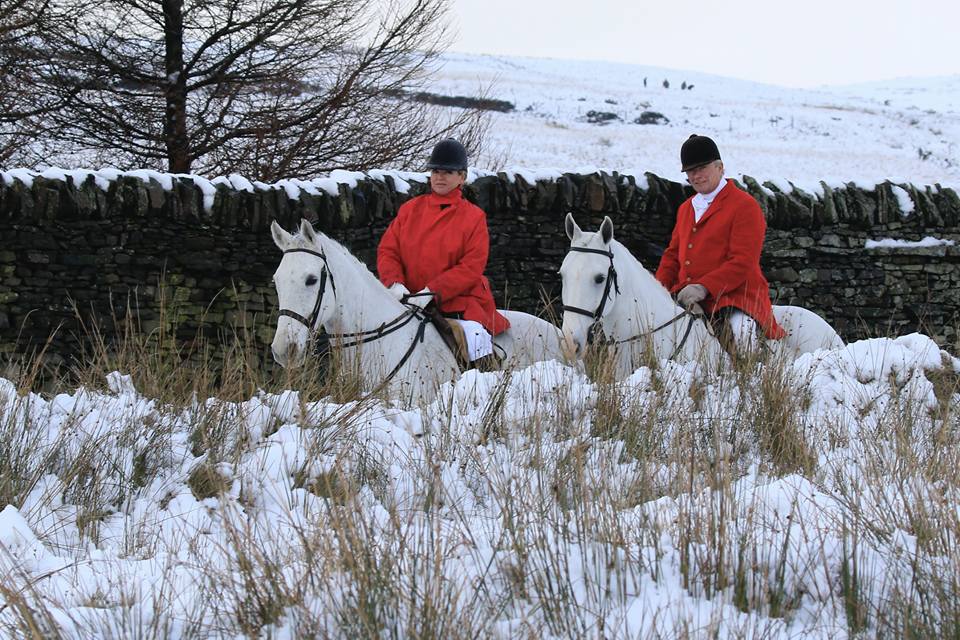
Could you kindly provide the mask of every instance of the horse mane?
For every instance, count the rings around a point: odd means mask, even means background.
[[[355,266],[360,273],[374,282],[378,285],[386,292],[386,289],[365,263],[352,254],[349,250],[338,241],[319,231],[315,231],[318,241],[323,242],[323,248],[331,255],[335,255],[345,260],[353,266]],[[293,241],[301,248],[317,249],[317,246],[310,242],[300,234],[298,233],[293,237]]]
[[[655,291],[669,298],[671,293],[655,277],[623,244],[614,238],[610,244],[616,256],[622,256],[629,257],[631,261],[628,263],[631,265],[635,264],[641,277],[653,285]]]

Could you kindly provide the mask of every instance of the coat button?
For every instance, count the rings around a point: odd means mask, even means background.
[[[697,230],[696,226],[695,228],[694,226],[692,229],[692,232],[696,232]]]
[[[687,260],[683,263],[686,265],[690,265],[690,261],[688,260]]]
[[[693,244],[691,243],[688,244],[688,249],[692,249],[693,248]]]
[[[691,281],[691,277],[687,277],[686,280],[687,282]]]

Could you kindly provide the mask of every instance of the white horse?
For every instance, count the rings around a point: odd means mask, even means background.
[[[302,220],[298,236],[291,235],[274,221],[271,227],[273,240],[284,253],[274,277],[280,311],[272,348],[274,359],[283,367],[302,365],[311,336],[322,327],[330,334],[332,344],[343,348],[344,362],[358,362],[360,373],[366,385],[386,384],[390,397],[406,404],[430,400],[440,384],[454,379],[460,373],[455,357],[432,324],[427,321],[419,309],[399,302],[360,261],[338,242],[315,230],[307,220]],[[502,314],[511,322],[511,328],[494,338],[495,352],[503,356],[502,367],[522,367],[540,361],[563,357],[558,327],[529,314],[503,310]]]
[[[564,223],[571,247],[561,266],[563,314],[562,332],[566,350],[580,356],[597,329],[601,329],[606,339],[615,343],[617,348],[616,375],[621,378],[633,371],[650,348],[658,360],[671,358],[681,362],[702,358],[711,363],[722,356],[721,347],[704,322],[677,305],[670,294],[613,235],[614,229],[610,218],[606,216],[598,232],[582,232],[569,212]],[[774,306],[773,311],[777,321],[787,332],[785,339],[765,341],[774,354],[790,358],[819,349],[842,348],[844,344],[834,329],[815,313],[797,306]]]

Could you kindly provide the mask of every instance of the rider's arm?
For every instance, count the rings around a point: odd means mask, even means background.
[[[406,220],[406,205],[404,205],[390,224],[381,239],[377,251],[377,271],[379,279],[386,288],[396,283],[400,283],[406,286],[406,276],[401,257],[399,240]]]
[[[759,205],[751,198],[735,210],[735,214],[730,233],[728,253],[721,265],[698,279],[699,283],[705,285],[714,298],[726,291],[737,289],[745,283],[749,273],[758,268],[765,236],[766,222]]]

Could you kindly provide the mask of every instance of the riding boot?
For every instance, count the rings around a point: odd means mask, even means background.
[[[721,347],[730,357],[734,363],[738,363],[738,348],[729,322],[726,318],[722,318],[720,322],[715,325],[717,340]]]

